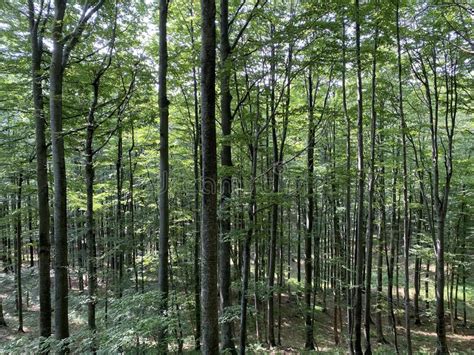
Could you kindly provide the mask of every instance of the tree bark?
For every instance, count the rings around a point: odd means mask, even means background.
[[[267,332],[268,342],[271,347],[276,346],[274,331],[274,287],[275,273],[276,251],[278,220],[278,204],[273,202],[271,210],[271,220],[270,241],[269,250],[268,273],[268,287],[267,310]],[[278,146],[276,128],[276,121],[275,94],[276,76],[275,72],[276,68],[275,57],[275,45],[271,44],[271,56],[270,75],[271,79],[270,106],[271,124],[273,148],[272,188],[272,192],[275,196],[278,192],[279,185]],[[270,32],[272,38],[274,35],[275,29],[273,24],[271,24]]]
[[[364,321],[366,346],[365,354],[372,354],[370,327],[372,321],[371,316],[371,292],[373,243],[374,225],[374,211],[373,204],[376,180],[375,179],[376,132],[377,126],[377,111],[376,104],[377,100],[376,96],[377,72],[377,61],[378,39],[379,32],[378,23],[376,23],[375,28],[373,49],[372,68],[371,109],[370,140],[370,154],[368,199],[367,212],[368,210],[366,237],[366,267],[365,300],[365,317]]]
[[[194,281],[195,321],[195,350],[200,351],[201,325],[200,298],[200,244],[201,228],[200,219],[201,219],[199,207],[200,203],[200,186],[199,182],[200,178],[200,171],[202,171],[202,155],[200,154],[201,138],[201,131],[199,119],[198,79],[197,79],[196,66],[193,64],[192,73],[193,80],[194,126],[193,154],[194,190],[194,234],[195,232],[193,256],[194,258]],[[191,19],[190,28],[190,34],[192,48],[195,52],[194,26],[193,22]],[[194,15],[192,0],[191,0],[190,9],[190,15],[192,19]]]
[[[96,246],[94,224],[94,213],[93,209],[94,195],[94,183],[93,148],[93,139],[95,127],[95,118],[94,113],[98,103],[99,87],[99,81],[93,82],[93,100],[89,111],[86,135],[85,154],[85,169],[86,191],[87,198],[86,207],[86,240],[88,252],[88,328],[93,331],[96,329],[96,316],[95,312],[96,300],[96,286],[97,282],[96,267]]]
[[[216,97],[215,88],[216,52],[216,31],[215,27],[216,9],[214,0],[201,0],[201,39],[202,43],[201,52],[201,120],[202,142],[202,218],[201,235],[202,239],[201,248],[201,308],[202,354],[217,354],[219,350],[218,317],[217,261],[218,257],[217,204],[217,168],[216,145],[215,108]]]
[[[345,202],[344,200],[345,210],[345,260],[346,264],[345,289],[347,316],[348,347],[349,353],[353,354],[353,313],[352,309],[353,291],[350,286],[353,278],[352,265],[352,258],[351,247],[352,243],[351,226],[351,169],[351,120],[348,113],[346,87],[346,17],[344,13],[342,17],[342,103],[344,116],[346,124],[346,181]]]
[[[62,105],[62,94],[64,70],[64,64],[63,22],[66,6],[66,0],[55,0],[54,22],[52,36],[53,34],[53,48],[50,69],[50,110],[52,145],[52,161],[54,181],[54,216],[55,274],[55,304],[54,308],[55,320],[55,336],[59,340],[69,337],[68,311],[68,251],[67,232],[66,171],[65,166],[64,147]]]
[[[167,34],[168,0],[160,0],[159,29],[159,100],[160,122],[160,193],[159,197],[160,217],[159,258],[158,282],[161,300],[160,305],[160,313],[162,317],[166,316],[168,304],[169,282],[168,272],[169,268],[168,264],[169,234],[169,138],[168,128],[169,113],[168,109],[169,103],[167,96],[167,77],[168,61]],[[165,326],[161,326],[159,332],[159,348],[160,352],[167,353],[167,330]]]
[[[308,146],[307,151],[307,204],[306,229],[304,245],[305,253],[305,283],[304,287],[305,309],[305,349],[310,350],[314,350],[313,321],[311,303],[311,296],[313,291],[312,286],[312,246],[313,228],[314,206],[314,186],[313,188],[314,160],[315,130],[314,115],[314,105],[312,72],[310,67],[308,78],[308,133],[307,142]]]
[[[36,149],[36,174],[37,190],[38,212],[38,225],[39,243],[38,247],[39,269],[39,301],[40,305],[39,328],[40,337],[48,338],[51,334],[51,311],[50,246],[50,237],[49,233],[50,223],[49,198],[47,163],[47,152],[45,132],[45,122],[43,92],[42,84],[41,63],[43,51],[43,37],[40,27],[42,16],[36,16],[36,13],[33,0],[28,0],[29,12],[31,50],[32,86],[35,121]],[[45,10],[41,8],[40,13]]]
[[[223,168],[223,176],[221,180],[221,196],[220,205],[221,209],[220,228],[219,259],[219,276],[220,308],[221,314],[225,315],[226,310],[231,306],[231,296],[230,289],[231,281],[230,264],[231,242],[229,239],[229,235],[231,228],[231,215],[230,206],[232,191],[232,155],[230,137],[232,124],[231,103],[232,99],[229,86],[231,63],[230,59],[231,50],[229,40],[229,27],[228,23],[229,11],[228,0],[220,0],[220,92],[221,114],[221,123],[223,139],[221,154],[221,164]],[[221,333],[222,351],[228,351],[233,354],[236,353],[233,340],[232,321],[223,321],[221,324]]]
[[[105,0],[99,0],[79,21],[75,30],[68,36],[66,42],[63,33],[63,26],[67,0],[54,0],[54,22],[52,31],[53,45],[50,68],[50,113],[52,144],[52,155],[54,183],[54,228],[55,262],[55,335],[59,341],[69,336],[68,311],[68,252],[67,229],[67,189],[64,147],[62,105],[64,72],[70,56],[71,52],[78,43],[88,21],[99,9],[103,5]],[[68,350],[64,348],[59,352],[64,352]]]
[[[386,211],[385,202],[386,204],[385,195],[385,167],[383,149],[380,149],[380,156],[379,160],[381,165],[380,169],[379,188],[378,188],[380,195],[380,220],[378,228],[378,238],[377,261],[377,299],[376,322],[377,342],[379,343],[386,344],[387,342],[384,336],[383,331],[382,315],[383,303],[383,254],[386,247]],[[379,145],[383,147],[383,137],[381,133]]]
[[[408,193],[408,169],[407,162],[406,139],[406,125],[403,107],[402,71],[401,54],[400,28],[399,9],[400,1],[397,0],[396,11],[396,22],[398,69],[398,94],[400,122],[402,137],[402,153],[403,179],[403,208],[404,212],[403,221],[404,259],[405,279],[404,292],[405,314],[405,324],[407,344],[407,354],[412,355],[412,349],[410,323],[410,314],[409,277],[409,259],[410,237],[410,219]]]
[[[23,174],[20,172],[17,183],[16,210],[16,223],[15,227],[16,237],[15,249],[16,259],[16,281],[17,287],[16,292],[16,296],[18,315],[19,326],[18,327],[18,332],[24,333],[23,324],[23,312],[22,289],[22,275],[21,271],[22,265],[22,216],[21,212],[22,204],[22,194]]]
[[[397,199],[396,188],[398,172],[398,167],[396,167],[393,172],[393,176],[391,196],[392,200],[391,209],[391,217],[390,246],[390,250],[389,250],[386,242],[385,245],[385,250],[388,280],[387,285],[387,295],[389,311],[390,321],[393,331],[395,352],[399,354],[397,328],[396,319],[394,310],[393,289],[393,281],[395,258],[395,250],[396,236],[398,232],[398,228],[396,212],[397,206]],[[396,155],[397,162],[398,160],[399,152],[397,151]]]
[[[356,36],[356,57],[357,79],[357,114],[358,118],[357,127],[357,179],[358,183],[357,204],[356,239],[356,272],[355,293],[354,316],[354,332],[355,336],[354,351],[358,354],[362,354],[361,336],[362,314],[362,295],[363,277],[364,255],[363,229],[364,211],[364,196],[365,178],[363,153],[363,111],[362,88],[362,72],[360,51],[360,19],[359,0],[355,0],[356,22],[355,28]]]

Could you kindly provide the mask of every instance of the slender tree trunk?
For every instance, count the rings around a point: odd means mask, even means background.
[[[314,162],[315,129],[314,118],[314,109],[313,86],[312,74],[310,67],[308,78],[308,136],[307,140],[308,144],[307,153],[307,189],[308,201],[306,221],[306,228],[304,248],[305,248],[305,283],[304,287],[305,301],[305,349],[310,350],[314,350],[313,321],[311,303],[311,296],[313,291],[312,286],[312,246],[313,228],[314,206],[314,191],[313,184]]]
[[[229,27],[228,23],[229,11],[228,0],[220,0],[220,92],[221,114],[221,123],[223,139],[221,154],[221,164],[223,168],[224,174],[221,180],[221,199],[220,204],[221,208],[220,229],[219,258],[219,276],[220,308],[221,314],[225,315],[226,310],[231,306],[231,298],[230,287],[231,283],[230,262],[231,243],[229,239],[229,235],[231,228],[231,215],[230,206],[232,191],[232,156],[230,138],[232,124],[231,103],[232,99],[229,86],[231,65],[230,58],[231,50],[229,40]],[[236,353],[233,340],[232,321],[225,321],[221,323],[221,334],[222,350],[232,353]]]
[[[133,163],[133,157],[135,145],[135,139],[134,124],[132,120],[131,125],[131,136],[132,142],[130,147],[128,151],[129,165],[129,191],[130,197],[129,201],[130,221],[130,228],[129,232],[130,234],[133,247],[132,256],[132,264],[134,272],[135,280],[135,292],[139,293],[138,292],[139,288],[139,280],[138,269],[136,260],[139,247],[137,249],[137,245],[135,229],[135,210],[134,187],[134,171],[136,164]]]
[[[116,237],[115,239],[116,251],[114,260],[115,264],[114,268],[115,274],[118,270],[118,279],[115,284],[117,297],[121,298],[123,293],[124,283],[124,248],[123,219],[122,214],[123,210],[122,199],[123,175],[123,166],[122,162],[123,156],[123,131],[121,118],[121,114],[119,113],[117,125],[118,125],[117,134],[117,147],[116,170],[116,200],[115,233]]]
[[[78,288],[81,294],[83,293],[84,289],[84,277],[83,273],[84,267],[84,254],[85,248],[82,234],[80,231],[82,230],[83,226],[81,219],[82,211],[76,210],[74,214],[75,226],[75,230],[74,234],[76,235],[76,250],[72,246],[72,256],[71,258],[73,261],[72,269],[75,270],[74,260],[75,260],[74,256],[74,252],[77,251],[77,268]],[[71,282],[71,277],[69,274],[69,281],[70,285],[69,288],[72,289]]]
[[[36,14],[33,0],[29,0],[30,39],[31,43],[32,63],[32,87],[35,118],[36,150],[36,172],[38,211],[38,236],[39,243],[38,248],[39,270],[39,304],[40,302],[39,330],[40,336],[46,338],[51,335],[51,302],[50,257],[50,237],[49,233],[50,223],[49,198],[47,163],[47,151],[45,133],[45,120],[42,81],[41,68],[41,62],[43,50],[43,38],[39,27],[41,17],[35,18]]]
[[[426,263],[425,278],[425,309],[428,310],[430,306],[429,299],[429,285],[430,267],[430,260],[428,259]]]
[[[301,197],[300,193],[301,185],[298,177],[297,180],[296,184],[297,194],[297,247],[297,257],[296,261],[297,267],[297,282],[300,283],[301,281]]]
[[[399,353],[398,343],[397,326],[394,309],[393,290],[393,280],[395,260],[395,247],[397,230],[398,228],[396,212],[397,201],[396,186],[397,182],[398,168],[395,168],[393,172],[392,191],[391,219],[390,244],[390,250],[389,250],[386,242],[385,245],[385,250],[388,280],[387,285],[387,293],[390,321],[392,326],[394,338],[394,345],[396,353]],[[398,151],[397,153],[397,161],[398,159]]]
[[[88,116],[88,122],[86,134],[85,155],[85,173],[87,201],[86,216],[86,238],[88,257],[88,319],[88,326],[90,330],[94,332],[96,328],[96,314],[95,310],[97,301],[96,297],[97,281],[96,239],[93,207],[94,199],[94,178],[95,178],[93,142],[95,127],[95,113],[98,103],[100,80],[101,75],[97,75],[93,83],[93,97]]]
[[[255,231],[257,207],[257,186],[257,180],[258,156],[258,141],[259,137],[262,132],[258,127],[258,120],[260,116],[259,94],[257,91],[257,109],[256,122],[252,122],[252,142],[249,146],[249,151],[251,162],[250,193],[251,193],[248,208],[249,225],[244,243],[244,249],[242,275],[241,313],[239,348],[239,353],[243,355],[246,351],[247,325],[247,307],[249,295],[248,294],[248,286],[250,275],[250,257],[251,239]],[[257,284],[258,276],[258,244],[256,244],[255,253],[255,285]],[[258,305],[258,300],[255,294],[255,300],[256,310]],[[258,334],[258,320],[257,321],[257,332]],[[258,313],[256,314],[256,319],[258,319]]]
[[[3,271],[6,275],[9,271],[8,256],[9,252],[8,245],[9,236],[8,229],[8,223],[5,227],[1,237],[2,247],[0,254],[1,259],[3,268]],[[3,218],[8,215],[8,203],[2,203],[0,206],[0,217]]]
[[[456,273],[456,276],[454,296],[454,308],[453,312],[454,316],[454,320],[459,320],[458,315],[458,298],[459,284],[460,274],[459,267]]]
[[[346,273],[345,288],[347,316],[348,346],[349,353],[353,354],[353,313],[352,309],[353,291],[350,286],[352,282],[352,256],[351,247],[352,243],[351,230],[351,156],[351,121],[347,107],[346,82],[346,18],[344,14],[342,17],[342,99],[343,111],[346,123],[346,176],[345,207],[345,242],[346,246],[345,251]]]
[[[244,244],[244,248],[242,276],[241,314],[239,348],[239,352],[241,355],[245,354],[247,331],[247,322],[248,286],[250,274],[250,246],[255,222],[256,208],[256,185],[257,161],[257,145],[253,144],[250,148],[252,157],[251,187],[251,193],[248,213],[249,217],[249,226]]]
[[[201,34],[202,38],[201,57],[201,114],[202,122],[201,126],[202,134],[202,208],[201,279],[201,306],[202,354],[217,354],[219,350],[218,316],[217,261],[218,257],[217,204],[216,196],[217,180],[216,139],[215,114],[215,103],[216,99],[215,86],[216,55],[215,51],[216,45],[216,32],[215,25],[216,9],[214,0],[201,0],[201,17],[202,25]]]
[[[271,210],[271,218],[270,239],[268,265],[268,288],[267,311],[267,332],[268,342],[271,347],[276,346],[274,331],[274,285],[275,273],[276,251],[278,220],[278,204],[274,203],[273,202]],[[276,195],[279,189],[279,183],[278,148],[276,126],[275,89],[276,81],[275,44],[271,44],[271,65],[270,69],[271,85],[270,100],[272,140],[273,142],[273,158],[272,181],[272,193]],[[271,24],[271,37],[273,37],[275,30],[273,24]]]
[[[403,179],[403,206],[404,214],[403,221],[404,258],[405,280],[404,290],[405,312],[405,324],[407,343],[407,354],[412,355],[412,349],[410,323],[410,314],[409,277],[409,259],[410,237],[410,221],[408,193],[408,171],[406,145],[406,125],[403,107],[402,71],[401,54],[400,28],[399,11],[399,0],[397,0],[396,15],[397,48],[398,60],[398,70],[399,108],[400,122],[402,134],[402,153]]]
[[[200,245],[201,227],[200,222],[201,218],[199,209],[200,203],[200,186],[199,182],[200,178],[200,171],[202,171],[202,157],[200,153],[201,133],[199,118],[198,80],[197,79],[196,67],[193,65],[192,72],[193,80],[194,126],[193,158],[194,184],[194,231],[195,235],[194,242],[194,281],[195,321],[195,350],[200,351],[201,325],[200,288]],[[193,21],[190,22],[190,33],[192,47],[195,51],[194,28]],[[191,3],[190,11],[191,19],[194,15],[193,8]]]
[[[446,336],[445,313],[444,308],[444,297],[445,275],[444,266],[445,268],[444,253],[444,235],[445,223],[443,214],[441,212],[438,216],[437,226],[436,224],[437,231],[436,266],[436,284],[435,288],[436,298],[436,320],[437,342],[437,347],[436,354],[449,354],[447,343]]]
[[[33,220],[31,204],[31,196],[32,195],[28,194],[27,199],[27,204],[28,208],[27,213],[28,228],[29,240],[29,264],[30,268],[34,268],[34,254],[33,233]],[[30,182],[29,184],[29,179],[26,180],[27,187],[29,190]]]
[[[199,149],[200,143],[200,125],[198,117],[199,116],[198,109],[197,86],[194,67],[193,67],[195,102],[195,126],[194,149],[194,220],[195,218],[194,227],[195,236],[194,241],[194,290],[195,312],[195,323],[196,327],[195,332],[195,348],[198,352],[200,348],[201,326],[200,328],[201,321],[200,302],[200,266],[200,235],[201,231],[200,222],[200,213],[199,209],[200,201],[199,190],[200,186],[199,182],[200,176],[200,171],[202,168],[202,164],[199,164],[200,160],[200,153]]]
[[[378,230],[377,268],[377,301],[376,322],[377,342],[383,344],[387,343],[383,333],[383,324],[382,320],[383,300],[383,254],[386,247],[386,224],[385,191],[385,170],[382,139],[382,135],[380,138],[380,144],[382,147],[380,150],[380,165],[381,163],[380,172],[379,188],[380,194],[380,220]]]
[[[463,315],[463,321],[462,326],[465,328],[467,325],[467,321],[466,298],[466,278],[467,274],[465,261],[466,261],[467,252],[466,248],[467,228],[467,222],[468,214],[464,211],[465,205],[463,202],[461,209],[462,217],[462,243],[461,247],[462,251],[462,263],[460,272],[462,276],[462,293]],[[465,190],[465,187],[463,183],[463,190]]]
[[[64,46],[63,39],[63,22],[66,6],[66,0],[55,0],[54,22],[52,35],[53,37],[53,49],[51,58],[50,73],[50,110],[52,145],[52,156],[54,183],[54,221],[55,269],[55,304],[54,308],[55,320],[55,336],[59,340],[69,337],[68,310],[68,253],[67,230],[67,205],[66,198],[67,194],[66,171],[65,167],[62,107],[62,91],[64,70],[63,55]]]
[[[335,345],[339,345],[340,340],[339,331],[339,325],[342,333],[342,318],[340,300],[340,295],[341,269],[342,265],[340,261],[341,259],[341,251],[342,247],[341,234],[337,210],[338,201],[337,200],[336,175],[336,121],[332,125],[332,158],[331,185],[332,224],[332,227],[334,236],[333,251],[333,255],[332,259],[334,259],[332,274],[332,286],[334,298],[334,316],[333,314],[334,341]]]
[[[356,240],[356,271],[355,294],[354,314],[355,340],[354,349],[357,355],[362,353],[361,336],[362,314],[362,295],[363,277],[364,255],[363,229],[364,211],[364,193],[365,179],[363,153],[363,111],[362,88],[362,71],[360,53],[360,27],[359,0],[355,0],[356,22],[355,28],[356,34],[356,56],[357,78],[357,90],[358,94],[357,101],[358,112],[357,151],[357,178],[358,182],[357,205]]]
[[[416,254],[415,263],[414,288],[415,286],[414,302],[415,325],[421,325],[420,310],[419,302],[420,302],[421,278],[421,270],[422,260],[420,256]],[[420,235],[422,235],[423,222],[422,221],[423,215],[422,208],[420,208],[418,213],[417,230],[417,235],[415,243],[418,245],[420,244]],[[420,206],[423,206],[423,197],[420,191]]]
[[[280,220],[279,241],[278,239],[279,244],[278,263],[279,261],[278,280],[278,290],[277,294],[278,308],[277,333],[277,346],[281,346],[282,342],[281,341],[281,334],[282,314],[281,310],[282,300],[283,278],[283,235],[284,231],[283,214],[283,207],[280,207]],[[283,185],[282,188],[283,191]]]
[[[371,112],[370,137],[370,166],[369,177],[368,200],[367,212],[368,210],[366,237],[366,272],[365,295],[365,320],[364,318],[366,347],[365,354],[372,354],[370,327],[372,321],[371,316],[371,292],[373,243],[374,225],[374,211],[373,204],[375,188],[375,154],[377,119],[376,97],[377,69],[378,32],[379,34],[378,24],[376,24],[374,39],[372,65]]]
[[[16,283],[17,285],[16,296],[18,315],[19,326],[18,327],[18,332],[24,333],[23,324],[23,312],[22,289],[22,275],[21,271],[22,265],[22,215],[21,211],[22,205],[22,192],[23,176],[20,172],[18,179],[18,187],[16,199],[16,224],[15,228],[16,234],[16,244],[15,242],[16,250]]]
[[[168,272],[169,268],[168,264],[169,236],[169,141],[168,124],[169,116],[168,108],[169,104],[167,96],[167,75],[168,61],[167,38],[167,28],[168,6],[169,0],[160,0],[159,31],[159,100],[160,122],[160,193],[159,197],[160,217],[159,256],[159,262],[158,281],[161,300],[160,305],[160,313],[162,317],[166,316],[168,305],[169,281]],[[167,328],[164,326],[159,329],[159,346],[160,352],[167,353]]]

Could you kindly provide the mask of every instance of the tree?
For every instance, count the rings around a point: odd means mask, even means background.
[[[86,241],[88,256],[87,270],[88,274],[88,324],[89,328],[93,333],[96,329],[96,315],[97,293],[97,253],[94,211],[94,182],[95,176],[94,161],[94,157],[105,145],[101,145],[98,149],[94,149],[94,136],[97,126],[96,115],[99,105],[99,100],[101,84],[101,80],[111,65],[116,33],[117,19],[117,10],[115,9],[113,24],[112,36],[109,47],[109,52],[103,58],[100,64],[96,70],[92,82],[93,93],[87,117],[87,125],[85,147],[85,175],[87,202],[86,203]]]
[[[356,258],[355,293],[354,316],[355,337],[354,350],[357,355],[362,353],[361,341],[362,295],[363,277],[364,255],[363,230],[364,212],[364,198],[365,176],[364,166],[363,127],[363,116],[362,77],[360,35],[360,20],[361,22],[359,0],[355,0],[356,24],[355,23],[356,41],[356,58],[357,80],[357,173],[357,205],[356,236],[355,234],[356,245],[355,254]]]
[[[472,212],[471,75],[471,6],[459,3],[401,2],[278,2],[274,0],[199,2],[192,0],[153,1],[107,2],[91,14],[101,0],[52,2],[8,0],[0,3],[0,262],[1,303],[6,323],[23,321],[26,336],[8,329],[8,340],[0,343],[0,353],[94,352],[113,353],[182,352],[191,347],[205,353],[282,351],[290,347],[298,353],[316,347],[332,350],[347,342],[347,352],[407,352],[406,328],[434,333],[438,322],[439,345],[433,342],[429,350],[461,352],[469,347],[464,327],[469,316],[472,237],[468,219]],[[63,339],[50,339],[51,323],[49,262],[45,261],[49,233],[62,235],[53,247],[60,295],[53,313],[69,317],[56,322],[55,330],[64,333],[64,323],[76,334]],[[44,216],[56,201],[56,226]],[[427,339],[419,331],[411,340],[413,350]],[[457,332],[457,341],[451,343],[447,331]],[[52,127],[43,117],[53,115]]]
[[[159,270],[159,276],[158,280],[161,300],[160,312],[163,317],[166,314],[169,289],[168,271],[169,229],[169,199],[168,195],[169,183],[169,148],[168,119],[169,115],[168,108],[169,102],[167,96],[167,75],[168,61],[167,38],[167,26],[168,6],[169,0],[160,0],[160,7],[159,36],[159,44],[160,48],[159,57],[159,99],[160,121],[160,203],[159,201],[160,213]],[[167,352],[166,330],[163,326],[160,330],[160,348],[162,352]]]
[[[15,225],[16,239],[15,247],[16,261],[16,268],[15,268],[17,288],[16,293],[17,300],[18,318],[19,321],[18,332],[24,333],[23,324],[23,303],[22,292],[23,294],[22,285],[22,271],[21,273],[22,265],[22,216],[21,212],[22,200],[22,192],[23,176],[20,172],[17,183],[18,187],[16,198],[16,221]]]
[[[410,324],[410,318],[409,271],[409,261],[410,239],[410,217],[408,191],[408,176],[406,132],[406,126],[403,105],[402,72],[400,35],[399,14],[399,1],[397,1],[396,10],[396,26],[397,40],[398,68],[399,108],[400,121],[402,136],[402,158],[403,202],[403,209],[404,213],[403,220],[404,259],[405,277],[405,287],[404,291],[405,305],[405,323],[407,343],[407,353],[412,355],[412,350]]]
[[[201,121],[202,143],[202,214],[201,237],[201,314],[202,349],[203,354],[214,354],[218,352],[219,345],[218,330],[217,267],[218,242],[217,223],[217,202],[216,198],[217,178],[215,109],[216,96],[215,91],[215,83],[216,57],[215,50],[216,42],[215,19],[216,9],[214,0],[201,0],[201,40],[202,44],[201,51]]]
[[[67,193],[66,172],[64,152],[63,119],[62,109],[63,103],[62,99],[64,74],[71,52],[77,44],[86,24],[93,14],[97,12],[104,2],[100,1],[91,9],[89,4],[83,8],[83,13],[74,31],[65,37],[63,33],[64,18],[67,2],[66,0],[55,0],[54,4],[53,45],[50,69],[50,113],[52,144],[52,154],[54,182],[54,230],[55,252],[55,336],[60,340],[69,337],[68,310],[68,295],[67,272],[68,261],[67,220]]]
[[[229,239],[229,233],[231,228],[230,213],[230,201],[232,193],[232,175],[230,169],[232,169],[232,154],[230,140],[232,122],[231,103],[232,98],[229,85],[231,70],[231,49],[229,39],[229,27],[228,23],[229,11],[229,7],[228,0],[221,0],[220,7],[220,71],[220,100],[222,115],[221,121],[223,140],[221,155],[221,165],[226,170],[221,180],[221,199],[220,203],[221,207],[220,230],[219,257],[219,276],[220,308],[223,315],[231,304],[230,293],[230,261],[231,243]],[[221,326],[222,345],[222,349],[235,353],[234,344],[232,338],[232,325],[230,321],[224,321]]]
[[[372,63],[371,112],[370,135],[369,187],[368,188],[367,219],[366,242],[366,273],[365,296],[365,317],[364,321],[365,331],[366,347],[365,354],[372,354],[370,327],[372,321],[371,316],[371,285],[373,245],[374,223],[374,210],[373,206],[376,180],[375,174],[376,140],[377,118],[377,107],[376,109],[377,95],[376,87],[377,81],[377,59],[378,39],[379,33],[378,22],[375,26]]]
[[[314,108],[313,81],[310,67],[308,77],[308,139],[307,168],[308,172],[307,181],[307,188],[308,200],[306,222],[306,230],[304,247],[305,251],[305,259],[304,263],[305,267],[305,305],[306,309],[305,314],[305,348],[308,350],[314,350],[313,325],[311,306],[311,297],[313,292],[312,287],[312,248],[313,228],[314,206],[314,190],[313,186],[314,180],[314,157],[315,135]]]
[[[40,309],[40,336],[46,338],[51,335],[51,299],[50,290],[51,286],[50,273],[50,241],[49,230],[50,224],[49,195],[47,163],[47,152],[45,130],[45,123],[44,106],[42,82],[43,81],[41,64],[43,52],[43,34],[48,16],[49,8],[42,1],[38,14],[35,8],[34,0],[28,0],[28,11],[31,48],[31,58],[32,88],[35,117],[36,151],[36,158],[37,170],[36,174],[37,184],[38,217],[39,251],[39,287]]]
[[[55,274],[55,335],[60,340],[69,337],[68,311],[68,296],[67,273],[68,258],[67,257],[67,233],[66,176],[64,152],[64,139],[62,135],[62,88],[65,64],[64,47],[62,40],[63,34],[63,23],[66,6],[66,0],[55,0],[53,34],[53,49],[50,70],[50,111],[54,183],[54,224],[55,262],[54,266]]]

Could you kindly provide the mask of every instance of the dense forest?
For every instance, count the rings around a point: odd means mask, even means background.
[[[0,10],[0,353],[112,353],[145,354],[199,352],[204,354],[333,352],[338,353],[457,353],[474,351],[474,224],[473,94],[474,10],[471,1],[411,0],[219,0],[51,0],[2,0]]]

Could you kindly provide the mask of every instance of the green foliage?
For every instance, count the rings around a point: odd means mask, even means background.
[[[86,330],[87,295],[71,296],[71,321],[75,328],[67,342],[76,352],[89,352],[93,340],[104,353],[156,350],[157,329],[167,325],[173,349],[194,333],[194,305],[195,260],[196,216],[200,211],[200,184],[199,133],[200,109],[200,10],[198,1],[171,0],[168,27],[169,72],[168,85],[170,124],[170,272],[173,278],[168,317],[159,315],[160,295],[155,291],[158,257],[159,134],[157,92],[158,50],[158,4],[153,0],[126,1],[105,1],[104,7],[89,21],[66,69],[63,98],[70,258],[70,275],[76,292],[78,273],[87,274],[86,221],[85,148],[88,115],[93,100],[93,79],[104,61],[113,35],[113,20],[117,12],[117,24],[110,65],[100,82],[94,132],[94,225],[98,254],[98,329],[95,337]],[[262,269],[267,267],[272,205],[279,205],[278,244],[294,258],[298,241],[304,244],[308,202],[308,129],[315,128],[314,196],[315,206],[313,241],[319,240],[320,281],[331,281],[331,275],[323,268],[347,270],[345,253],[336,257],[333,249],[337,222],[343,246],[347,248],[346,211],[355,216],[356,185],[357,96],[354,33],[355,12],[352,1],[263,1],[253,10],[253,2],[230,0],[231,44],[251,17],[224,68],[219,62],[218,76],[225,70],[231,71],[232,133],[224,139],[220,124],[220,102],[217,106],[218,161],[223,143],[232,145],[233,167],[218,166],[218,177],[233,176],[233,191],[228,210],[218,209],[218,218],[230,217],[232,230],[221,239],[232,243],[232,306],[221,315],[220,322],[239,319],[238,295],[242,287],[239,266],[244,241],[251,228],[251,279],[248,295],[264,303],[268,297],[267,270],[261,271],[257,282],[253,282],[257,242]],[[401,2],[402,80],[406,125],[411,228],[410,256],[432,265],[429,277],[422,272],[422,284],[429,282],[429,301],[434,302],[434,228],[431,224],[434,213],[432,150],[430,111],[435,109],[438,120],[439,176],[443,190],[447,173],[450,119],[456,110],[452,161],[453,169],[447,214],[446,261],[448,271],[454,270],[472,281],[473,228],[469,225],[473,210],[473,156],[472,43],[472,10],[467,4],[405,0]],[[0,3],[0,254],[5,256],[5,243],[13,245],[16,219],[21,216],[24,253],[38,246],[37,200],[35,134],[31,84],[29,27],[26,1],[7,0]],[[391,237],[401,243],[403,190],[395,17],[395,1],[361,1],[364,169],[369,169],[371,102],[374,98],[377,117],[376,138],[375,238],[381,233],[388,251]],[[51,59],[51,7],[43,30],[45,50],[41,64],[48,156],[50,201],[53,195],[49,117],[49,66]],[[272,193],[273,141],[270,116],[274,113],[277,141],[282,144],[286,116],[288,120],[280,170],[280,192]],[[249,212],[252,185],[250,147],[257,148],[256,219],[250,223]],[[39,340],[17,336],[1,352],[36,352]],[[70,33],[79,19],[84,1],[69,0],[64,32]],[[293,268],[289,280],[285,272],[283,287],[274,286],[274,292],[303,293],[305,283],[296,281]],[[125,255],[124,297],[116,298],[117,271],[114,264],[122,251]],[[310,71],[314,81],[314,127],[308,127],[308,75]],[[15,209],[19,173],[25,177],[22,209]],[[123,137],[122,168],[117,172],[119,130]],[[377,60],[375,97],[371,97],[373,57]],[[373,41],[376,25],[379,31],[379,48],[373,54]],[[45,343],[55,352],[62,345],[50,337]],[[456,88],[456,105],[450,104],[447,94]],[[304,313],[303,301],[296,296],[299,315]],[[253,343],[247,350],[261,353],[264,349]],[[467,297],[472,305],[473,289],[468,284]],[[384,254],[383,285],[388,285]],[[249,305],[249,315],[262,317],[253,307]],[[118,207],[118,184],[121,180],[121,207]],[[289,70],[289,48],[293,50],[291,74]],[[433,306],[423,315],[432,321]],[[12,295],[5,300],[11,315]],[[439,102],[428,104],[428,92]],[[431,92],[426,90],[423,80],[429,80]],[[274,64],[275,78],[270,77],[270,67]],[[117,219],[117,209],[121,208],[122,220]],[[276,110],[271,112],[272,92]],[[349,187],[349,206],[344,194]],[[385,302],[380,307],[385,314],[387,307]],[[221,190],[220,182],[216,182],[216,192]],[[193,175],[196,162],[199,176]],[[107,324],[104,306],[107,297]],[[38,12],[40,1],[33,1]],[[301,217],[297,227],[297,208]]]

